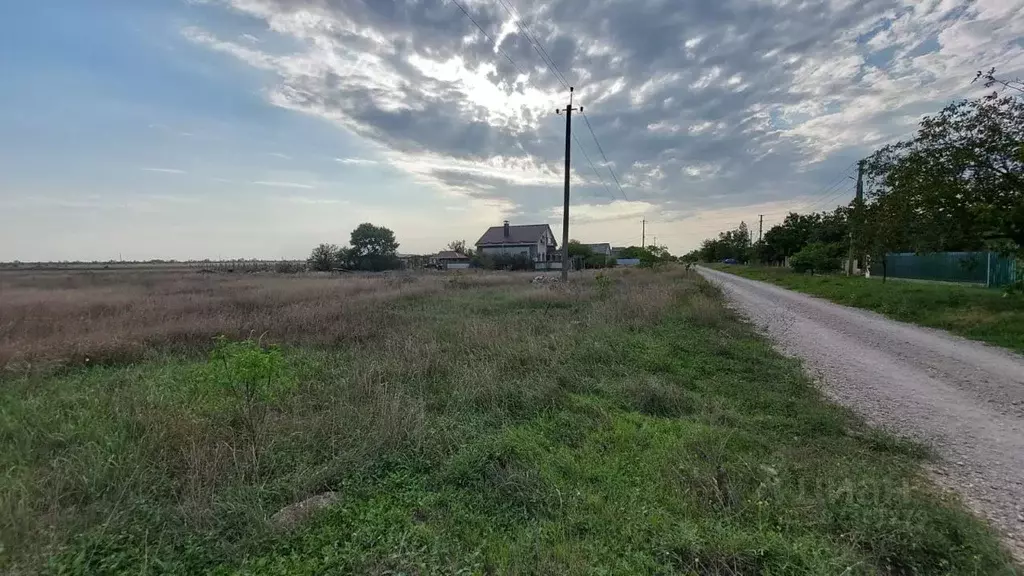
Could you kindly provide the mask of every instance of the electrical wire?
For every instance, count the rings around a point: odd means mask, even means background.
[[[537,39],[536,35],[531,30],[511,3],[504,0],[496,0],[505,10],[512,19],[514,23],[523,34],[548,68],[565,89],[570,88],[570,84],[555,64],[553,60]],[[624,200],[628,201],[628,197],[624,191],[619,180],[612,167],[611,163],[599,141],[586,113],[581,109],[581,113],[590,132],[597,148],[619,192]]]
[[[500,47],[492,36],[475,20],[461,3],[457,0],[450,0],[496,48],[510,63],[521,75],[525,76],[530,83],[539,91],[544,92],[517,63]],[[574,132],[573,136],[578,147],[593,170],[598,180],[613,199],[616,199],[608,187],[597,168],[586,153]]]

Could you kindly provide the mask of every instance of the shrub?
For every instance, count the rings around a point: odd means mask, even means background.
[[[524,254],[518,254],[514,255],[506,254],[491,255],[487,262],[492,269],[501,270],[511,270],[515,271],[530,270],[534,270],[534,263],[528,255]]]
[[[207,383],[215,391],[226,392],[230,411],[234,412],[233,424],[237,425],[249,443],[249,452],[258,466],[259,449],[266,425],[268,409],[272,401],[286,389],[286,381],[280,376],[284,357],[277,346],[264,347],[256,340],[232,341],[222,336],[217,338],[216,346],[210,355],[205,374]]]
[[[840,260],[834,255],[835,247],[821,242],[817,242],[809,244],[791,257],[790,266],[797,272],[829,272],[841,269]]]

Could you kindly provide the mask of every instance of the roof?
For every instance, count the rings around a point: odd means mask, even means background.
[[[545,231],[549,232],[552,239],[554,236],[550,231],[550,226],[546,224],[539,224],[537,225],[525,225],[509,226],[509,236],[506,238],[504,234],[504,226],[495,226],[488,229],[484,234],[476,243],[476,245],[528,244],[532,244],[538,242]]]
[[[435,257],[437,259],[446,259],[450,260],[457,259],[469,259],[469,257],[461,253],[453,251],[442,251],[437,253]]]
[[[604,254],[608,254],[612,253],[612,248],[610,243],[593,243],[584,245],[590,248],[595,252]]]

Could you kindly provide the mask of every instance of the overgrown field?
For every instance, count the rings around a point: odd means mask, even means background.
[[[526,274],[485,274],[355,277],[102,274],[0,275],[0,572],[74,574],[1010,574],[1015,570],[992,534],[957,503],[939,497],[918,471],[923,450],[869,429],[841,409],[824,402],[793,361],[785,359],[723,307],[719,293],[692,272],[668,270],[622,270],[577,278],[570,284],[531,284]],[[309,518],[288,524],[273,516],[286,506],[329,491],[336,501]]]
[[[840,304],[871,310],[898,320],[949,331],[964,337],[1002,346],[1024,354],[1024,297],[1018,294],[1005,295],[999,290],[967,285],[913,281],[889,280],[885,282],[877,278],[850,277],[838,274],[820,275],[799,274],[784,268],[712,264],[712,268],[744,277],[773,283],[790,289],[824,298]]]

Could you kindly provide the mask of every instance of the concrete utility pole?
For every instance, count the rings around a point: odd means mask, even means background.
[[[644,218],[642,221],[642,235],[641,248],[645,248],[645,237],[646,225],[646,221]]]
[[[574,88],[570,86],[570,99],[569,103],[564,110],[566,117],[565,152],[564,208],[563,213],[563,236],[562,253],[561,276],[563,282],[567,282],[568,276],[569,259],[568,254],[569,232],[570,175],[571,133],[571,116],[573,111],[582,111],[583,107],[575,108],[572,107],[573,95]],[[557,113],[562,113],[563,109],[558,109]]]
[[[763,215],[759,215],[759,233],[758,240],[759,244],[762,240],[763,224],[763,219],[764,215],[762,214]]]
[[[863,177],[866,161],[861,159],[858,163],[858,171],[856,187],[856,195],[852,212],[849,219],[850,233],[850,243],[848,255],[847,274],[852,276],[854,272],[854,235],[853,224],[858,223],[861,212],[861,207],[863,203]]]

